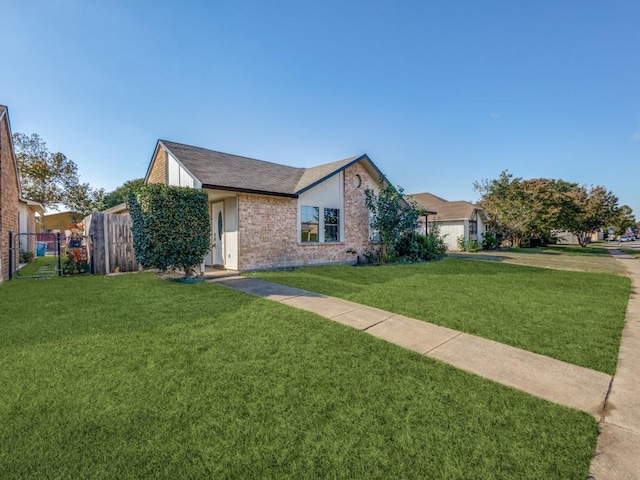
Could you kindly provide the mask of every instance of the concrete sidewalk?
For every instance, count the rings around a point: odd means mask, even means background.
[[[609,375],[447,328],[344,300],[276,284],[253,278],[231,277],[214,280],[219,284],[321,315],[334,321],[366,332],[382,339],[492,380],[529,393],[535,396],[587,412],[600,419],[611,380]]]
[[[600,431],[594,459],[591,466],[591,480],[623,480],[640,478],[640,297],[637,292],[640,287],[640,260],[613,249],[609,252],[624,264],[633,282],[633,292],[628,303],[617,368],[601,420]]]

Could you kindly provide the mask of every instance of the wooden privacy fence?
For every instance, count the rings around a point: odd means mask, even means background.
[[[138,271],[139,266],[135,259],[133,244],[133,237],[131,229],[131,220],[129,214],[108,214],[98,212],[86,217],[83,221],[86,235],[89,235],[93,243],[93,273],[98,274],[114,273],[117,269],[122,272]]]

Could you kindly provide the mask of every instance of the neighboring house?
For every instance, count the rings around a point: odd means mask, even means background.
[[[443,237],[450,251],[459,250],[458,243],[458,238],[463,236],[466,243],[475,238],[480,243],[483,239],[483,235],[486,230],[487,220],[483,209],[467,201],[449,201],[427,192],[407,195],[423,208],[436,212],[435,216],[430,214],[428,218],[429,223],[436,223],[439,228],[441,237]],[[424,230],[424,217],[421,221]]]
[[[37,202],[20,197],[18,205],[18,231],[21,235],[19,237],[19,247],[21,251],[26,251],[35,252],[36,243],[36,236],[31,234],[37,233],[38,229],[38,223],[36,217],[37,216],[41,219],[44,214],[44,207],[38,202]]]
[[[21,189],[13,143],[8,111],[6,106],[0,105],[0,281],[9,278],[9,251],[10,247],[9,234],[17,235],[19,233],[35,233],[35,213],[45,211],[40,203],[25,199],[21,196]],[[14,247],[35,252],[35,241],[34,237],[20,236],[20,244],[14,243]],[[17,261],[12,264],[13,269],[17,269]]]
[[[129,212],[127,203],[123,202],[107,209],[103,210],[102,213],[111,214],[124,214]]]
[[[379,179],[384,177],[366,154],[310,168],[297,168],[162,140],[157,144],[145,178],[145,183],[158,183],[204,189],[208,193],[212,226],[212,248],[204,264],[241,271],[315,264],[354,263],[359,255],[371,246],[369,212],[365,202],[365,189],[378,190]]]
[[[551,233],[556,239],[557,244],[562,245],[579,245],[578,237],[574,234],[568,231],[555,231]],[[605,239],[604,229],[597,232],[592,233],[590,237],[590,241],[601,241]]]
[[[68,229],[69,225],[77,223],[73,220],[76,218],[76,213],[69,211],[57,212],[44,215],[43,222],[43,227],[40,232],[47,233],[63,233]]]

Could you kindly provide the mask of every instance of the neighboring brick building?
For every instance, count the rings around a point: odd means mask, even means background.
[[[212,224],[212,248],[205,264],[236,270],[248,270],[316,264],[341,263],[355,263],[357,256],[372,246],[370,241],[369,212],[365,204],[365,192],[367,188],[378,189],[379,178],[385,178],[366,154],[311,168],[296,168],[161,140],[157,144],[145,178],[146,183],[159,183],[205,189],[209,195]]]
[[[0,105],[0,281],[9,278],[9,232],[18,232],[20,190],[9,120],[7,107]]]
[[[16,160],[13,145],[12,136],[7,106],[0,105],[0,281],[9,279],[9,231],[16,235],[20,233],[35,232],[35,212],[43,212],[42,204],[22,198]],[[29,249],[34,252],[35,244],[35,239],[24,236],[20,241],[20,245],[16,244],[17,248]],[[17,266],[15,260],[13,266],[14,271]]]

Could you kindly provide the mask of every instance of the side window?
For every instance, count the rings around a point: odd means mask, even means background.
[[[340,242],[340,210],[333,208],[324,208],[324,242]]]
[[[375,242],[379,242],[380,240],[380,235],[379,230],[376,229],[375,226],[376,217],[374,213],[370,211],[369,214],[369,237],[370,241]]]
[[[319,230],[319,207],[305,206],[301,206],[301,242],[318,242],[319,240],[318,236]]]
[[[473,236],[477,235],[478,231],[477,222],[476,220],[470,220],[469,223],[469,235],[472,236]]]

